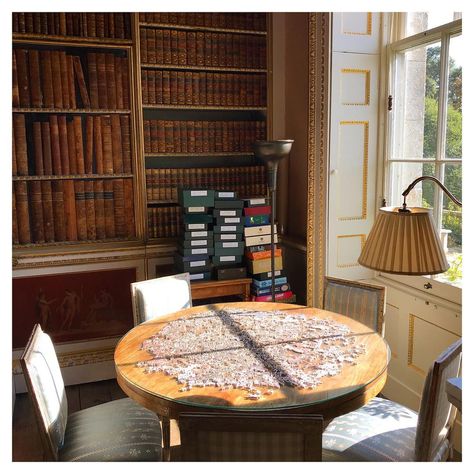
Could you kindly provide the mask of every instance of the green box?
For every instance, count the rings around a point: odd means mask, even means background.
[[[217,218],[230,217],[238,217],[242,216],[242,209],[237,209],[234,208],[230,209],[214,209],[213,212],[213,216]]]
[[[215,252],[214,255],[217,256],[230,255],[234,255],[238,256],[244,254],[244,242],[242,241],[240,242],[215,242],[214,247]]]
[[[208,230],[212,227],[212,223],[184,223],[184,229],[186,232],[197,231],[204,231]]]
[[[186,224],[200,223],[207,224],[211,224],[213,221],[213,216],[209,214],[185,214],[183,217],[183,222]]]
[[[208,207],[200,206],[194,206],[192,207],[183,207],[183,212],[186,214],[207,214],[207,213],[209,209]]]
[[[237,195],[236,191],[224,190],[216,190],[215,193],[215,200],[233,200],[237,199]]]
[[[202,272],[194,273],[190,273],[190,278],[191,282],[200,281],[204,281],[211,280],[211,272],[209,271],[207,272]]]
[[[215,199],[215,190],[195,189],[180,189],[178,193],[179,203],[181,206],[186,207],[202,206],[207,207],[214,207]]]
[[[238,241],[242,241],[243,239],[243,234],[239,233],[218,233],[220,234],[215,233],[214,236],[214,241],[217,242],[225,242]]]
[[[209,248],[210,247],[190,248],[185,248],[179,245],[178,246],[178,251],[181,255],[186,256],[201,256],[206,257],[213,256],[214,254],[214,249],[213,247]]]
[[[215,202],[215,209],[242,209],[243,207],[243,200],[220,200],[216,199]]]
[[[226,224],[224,225],[215,225],[213,230],[215,234],[220,233],[231,233],[236,234],[243,233],[243,231],[244,225]]]
[[[211,263],[209,257],[205,256],[202,257],[202,260],[185,261],[182,256],[178,254],[174,254],[174,261],[175,267],[178,271],[183,272],[211,271]]]
[[[214,234],[212,230],[195,230],[193,231],[186,231],[184,234],[184,238],[185,240],[196,239],[212,239]]]
[[[244,223],[244,219],[243,215],[238,217],[216,217],[215,220],[215,224],[220,225],[226,225],[230,224],[231,225],[243,225]]]
[[[184,240],[180,239],[178,242],[181,247],[186,248],[196,248],[205,247],[209,248],[213,247],[214,243],[214,239],[196,239]]]
[[[241,263],[242,261],[242,256],[231,255],[231,256],[227,255],[224,255],[220,256],[214,256],[212,257],[212,261],[213,265],[218,266],[232,265],[237,263]]]

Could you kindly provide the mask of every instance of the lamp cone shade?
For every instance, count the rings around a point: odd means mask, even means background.
[[[399,212],[399,207],[385,207],[380,209],[373,227],[369,234],[358,261],[362,266],[387,273],[409,275],[423,275],[443,273],[447,270],[449,266],[434,224],[430,209],[424,208],[407,208],[410,212]]]

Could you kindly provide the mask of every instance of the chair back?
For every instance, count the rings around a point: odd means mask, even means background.
[[[221,462],[240,461],[321,461],[322,445],[322,432],[323,418],[317,415],[224,414],[182,413],[179,419],[181,446],[181,461],[216,461]]]
[[[447,379],[458,376],[460,371],[462,348],[462,339],[459,339],[445,350],[434,362],[428,373],[423,390],[417,427],[415,446],[415,461],[432,461],[447,457],[449,453],[449,445],[448,438],[456,416],[457,410],[448,400],[445,387]]]
[[[183,273],[164,277],[132,283],[131,288],[134,323],[136,325],[155,318],[187,308],[192,307],[192,302],[190,280],[189,273]]]
[[[382,335],[384,327],[385,297],[385,287],[356,281],[352,281],[329,277],[325,277],[323,309],[348,316],[366,325]]]
[[[58,460],[58,451],[63,444],[67,421],[68,407],[64,385],[58,361],[53,344],[49,336],[43,332],[40,325],[36,324],[20,360],[27,386],[32,402],[37,420],[45,455],[48,460]]]

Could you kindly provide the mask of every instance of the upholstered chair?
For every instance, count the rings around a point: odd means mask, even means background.
[[[40,325],[36,324],[21,359],[21,364],[36,416],[46,461],[161,461],[161,430],[160,423],[156,415],[128,398],[117,400],[76,412],[68,417],[68,407],[64,384],[53,344],[49,336],[42,331]]]
[[[456,408],[448,401],[445,386],[447,379],[458,375],[461,361],[462,341],[458,340],[442,353],[434,362],[426,378],[418,414],[410,409],[392,401],[376,397],[363,407],[355,411],[337,418],[330,423],[323,434],[323,461],[442,461],[448,458],[450,451],[450,434],[456,414]]]
[[[184,273],[164,277],[132,283],[131,288],[134,322],[135,326],[145,321],[152,319],[187,308],[192,307],[192,302],[190,280],[189,273]]]
[[[381,286],[355,281],[346,280],[330,277],[325,277],[323,308],[327,310],[348,316],[362,323],[383,335],[383,322],[385,307],[385,288]]]
[[[321,453],[322,417],[318,415],[282,415],[242,413],[233,414],[182,413],[179,418],[179,425],[181,442],[180,459],[184,461],[321,461]]]

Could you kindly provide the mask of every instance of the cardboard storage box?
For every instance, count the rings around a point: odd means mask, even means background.
[[[181,206],[186,207],[202,206],[207,207],[214,207],[215,199],[215,190],[191,189],[180,189],[178,193],[179,203]]]
[[[215,209],[242,209],[243,207],[243,201],[241,200],[217,200],[216,198],[215,205]]]
[[[244,233],[245,237],[270,234],[271,232],[271,225],[263,225],[265,226],[251,227],[247,227],[244,229]],[[274,225],[274,235],[275,233],[276,235],[277,231],[276,225]]]
[[[242,256],[230,255],[224,255],[220,256],[213,256],[212,259],[212,263],[217,266],[218,265],[229,265],[239,263],[243,262],[242,261]]]
[[[218,225],[226,225],[228,224],[243,225],[244,221],[244,217],[240,216],[241,217],[216,217],[215,220],[215,224]]]
[[[216,217],[238,217],[242,216],[242,209],[214,209],[213,212],[213,216]]]
[[[209,223],[184,223],[184,228],[186,232],[200,230],[207,230],[211,228],[213,224]]]
[[[244,199],[245,205],[245,207],[251,207],[266,206],[268,202],[267,198],[263,197],[259,197],[261,198],[254,198]]]
[[[239,233],[215,233],[214,236],[214,240],[215,242],[226,241],[242,241],[243,237],[243,234]]]
[[[205,247],[212,248],[214,244],[214,240],[212,239],[192,239],[190,240],[180,240],[179,239],[178,244],[184,248],[188,248]]]
[[[231,191],[224,190],[220,191],[215,191],[215,200],[236,200],[237,196],[237,195],[236,191]]]
[[[235,242],[215,242],[214,249],[215,253],[214,254],[215,256],[228,255],[244,255],[244,241]]]
[[[191,224],[195,223],[210,224],[214,221],[212,215],[208,214],[184,214],[183,216],[183,220],[184,224]]]
[[[185,261],[183,256],[178,254],[174,254],[174,259],[175,267],[178,271],[183,272],[209,271],[211,270],[211,263],[209,257],[202,257],[198,260]]]
[[[249,269],[252,274],[257,274],[271,271],[271,259],[269,258],[267,259],[255,260],[251,260],[247,261]],[[275,270],[280,270],[283,268],[282,261],[282,257],[275,257]]]
[[[211,280],[211,273],[210,271],[208,272],[190,273],[190,278],[191,282],[198,281],[202,281]]]
[[[248,237],[245,237],[245,243],[247,247],[258,245],[271,244],[271,235],[269,234],[267,235],[260,235]],[[274,243],[278,243],[277,235],[278,234],[274,234]]]
[[[224,233],[234,233],[239,234],[243,233],[243,225],[239,225],[229,224],[230,225],[224,224],[226,225],[215,225],[213,229],[215,234]]]
[[[197,239],[212,239],[214,234],[212,230],[200,230],[196,231],[188,231],[184,233],[184,240]]]
[[[178,246],[178,251],[181,255],[186,256],[195,256],[199,255],[204,256],[210,256],[214,255],[214,248],[212,247],[190,248],[183,248],[182,246]]]
[[[239,266],[238,267],[234,267],[216,267],[215,272],[217,280],[226,280],[246,278],[247,272],[247,268]]]
[[[260,225],[266,225],[270,223],[270,216],[265,214],[265,215],[246,216],[244,221],[244,225],[248,227]]]

